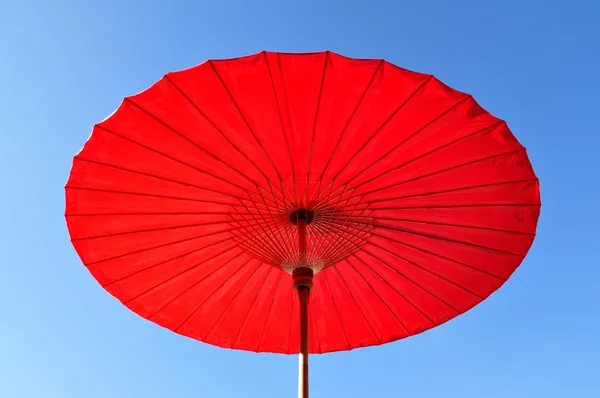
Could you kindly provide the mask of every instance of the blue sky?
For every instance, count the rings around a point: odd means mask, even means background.
[[[536,241],[524,263],[505,286],[472,311],[432,331],[385,346],[311,357],[311,390],[314,397],[546,397],[596,397],[600,388],[600,298],[600,270],[598,258],[599,190],[598,186],[600,130],[597,122],[600,86],[600,5],[592,0],[418,1],[150,1],[0,0],[0,280],[0,396],[10,398],[131,397],[279,397],[296,395],[297,357],[246,353],[215,348],[171,333],[133,314],[105,292],[83,268],[69,241],[64,220],[64,187],[72,160],[96,123],[111,113],[125,96],[142,91],[167,72],[190,67],[211,58],[233,57],[263,50],[295,52],[328,49],[348,56],[382,58],[409,69],[433,74],[454,88],[473,94],[485,108],[505,120],[527,149],[541,184],[543,205]]]

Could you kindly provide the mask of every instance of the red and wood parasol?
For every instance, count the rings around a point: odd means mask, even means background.
[[[293,54],[262,52],[248,57],[207,62],[190,69],[168,74],[144,92],[127,98],[113,115],[95,126],[90,138],[75,159],[66,188],[66,218],[73,245],[87,268],[104,288],[134,312],[166,328],[206,343],[228,348],[300,355],[299,397],[308,397],[308,353],[321,353],[387,343],[428,330],[470,309],[500,287],[519,266],[533,241],[540,209],[539,185],[525,151],[504,122],[482,109],[470,95],[451,89],[432,76],[406,70],[381,60],[357,60],[331,53]]]

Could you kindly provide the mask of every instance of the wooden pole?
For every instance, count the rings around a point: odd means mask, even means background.
[[[308,363],[308,306],[309,288],[305,286],[298,286],[297,289],[299,299],[300,315],[300,336],[299,359],[299,373],[298,396],[300,398],[308,398],[309,394],[308,381],[309,372]]]
[[[313,272],[311,268],[305,267],[301,267],[294,270],[294,285],[297,291],[299,302],[300,330],[299,355],[298,395],[298,398],[308,398],[309,394],[308,379],[309,372],[308,367],[309,343],[308,314],[308,301],[312,280]],[[298,217],[297,221],[298,231],[298,243],[300,259],[301,263],[306,264],[306,222],[305,217]]]

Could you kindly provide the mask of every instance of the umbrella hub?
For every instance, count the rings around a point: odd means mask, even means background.
[[[314,211],[305,209],[300,209],[295,211],[290,214],[290,222],[296,225],[297,225],[299,220],[304,220],[305,225],[311,224],[313,222],[314,218]]]
[[[300,267],[294,269],[292,273],[293,280],[294,286],[297,290],[298,287],[305,287],[309,288],[309,289],[313,287],[313,278],[314,272],[312,268],[306,267]]]

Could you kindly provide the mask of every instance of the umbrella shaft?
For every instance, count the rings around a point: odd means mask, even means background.
[[[299,359],[299,374],[298,397],[301,398],[308,398],[308,336],[308,306],[309,288],[305,286],[298,286],[297,290],[298,294],[300,311],[300,336]]]
[[[300,261],[305,262],[306,260],[306,225],[305,220],[301,219],[299,219],[297,224],[298,228],[298,244],[300,259]]]

